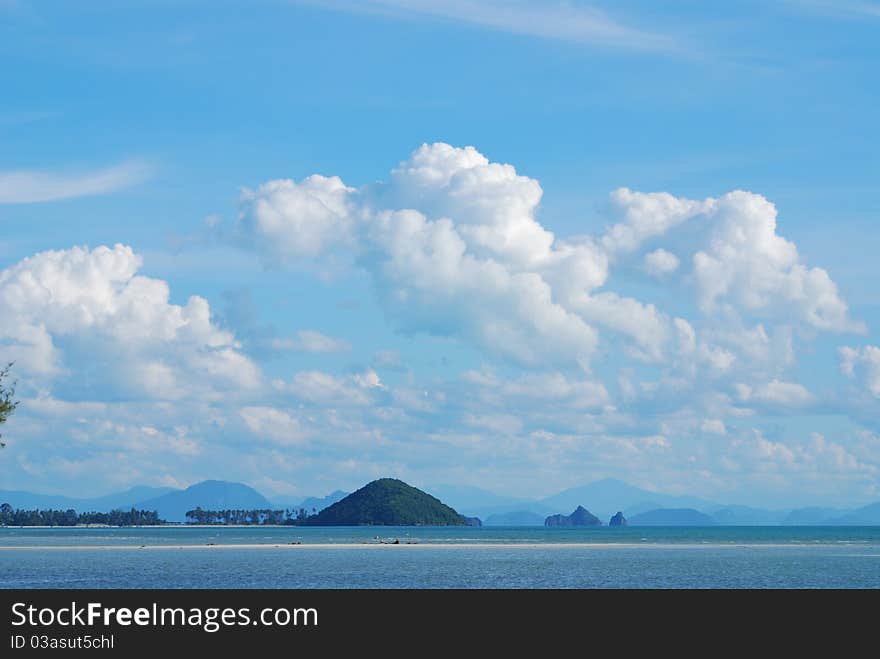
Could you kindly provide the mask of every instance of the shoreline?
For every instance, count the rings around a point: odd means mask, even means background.
[[[165,529],[172,528],[176,529],[187,528],[298,528],[299,525],[272,524],[204,524],[170,523],[153,525],[133,525],[117,526],[105,524],[57,525],[2,525],[0,529],[63,529],[67,530],[74,529]]]
[[[114,550],[221,550],[236,549],[255,550],[278,549],[378,549],[390,547],[449,549],[617,549],[623,548],[680,549],[699,549],[718,548],[741,549],[768,548],[839,547],[850,545],[865,547],[865,543],[858,542],[800,543],[652,543],[648,542],[606,543],[554,543],[524,542],[520,543],[462,542],[453,543],[403,542],[397,544],[388,542],[334,543],[283,543],[213,544],[89,545],[45,545],[0,546],[0,552],[19,550],[25,551],[66,550],[78,551],[97,550],[103,551]]]

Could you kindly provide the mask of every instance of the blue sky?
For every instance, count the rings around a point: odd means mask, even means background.
[[[646,487],[771,507],[821,503],[847,505],[880,500],[880,294],[877,287],[878,68],[880,3],[858,2],[613,3],[377,1],[361,2],[6,2],[0,4],[0,360],[14,360],[22,405],[5,427],[1,487],[93,495],[138,484],[183,486],[205,478],[240,479],[273,496],[317,495],[389,474],[419,485],[466,483],[509,494],[539,496],[610,475]]]

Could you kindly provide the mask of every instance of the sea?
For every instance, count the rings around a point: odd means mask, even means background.
[[[880,527],[638,527],[608,528],[476,527],[205,527],[165,526],[130,528],[0,528],[0,588],[233,588],[482,589],[486,588],[543,589],[694,589],[803,589],[880,588]]]

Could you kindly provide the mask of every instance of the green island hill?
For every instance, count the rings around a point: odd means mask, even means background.
[[[479,521],[462,515],[436,498],[398,479],[383,478],[371,482],[304,521],[302,525],[317,526],[356,526],[373,525],[396,526],[458,526],[479,525]]]

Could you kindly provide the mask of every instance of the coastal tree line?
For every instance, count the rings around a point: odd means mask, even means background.
[[[0,505],[0,525],[7,526],[72,526],[94,524],[114,526],[151,526],[165,523],[165,520],[159,518],[157,511],[139,510],[133,508],[127,511],[119,510],[113,510],[109,512],[90,512],[78,513],[73,509],[62,510],[46,509],[13,509],[10,504],[6,503]]]
[[[113,510],[109,512],[89,512],[79,513],[73,509],[62,510],[50,509],[14,509],[9,503],[3,503],[0,507],[0,526],[71,526],[95,524],[113,526],[152,526],[168,523],[160,518],[157,511],[139,510]],[[308,511],[303,508],[295,510],[273,510],[265,509],[243,510],[204,510],[199,507],[186,513],[187,524],[224,525],[295,525],[304,523],[309,517]]]
[[[305,508],[280,510],[262,509],[245,510],[241,509],[231,510],[205,510],[199,507],[185,513],[188,524],[219,525],[295,525],[303,523],[310,516]]]

